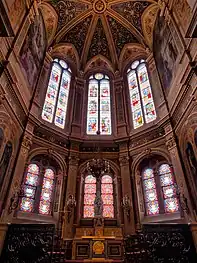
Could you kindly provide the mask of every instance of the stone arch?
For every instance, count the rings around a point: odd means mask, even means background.
[[[131,166],[131,170],[133,171],[132,177],[133,175],[134,177],[138,169],[140,164],[144,159],[145,158],[148,156],[160,155],[161,156],[170,164],[171,162],[170,156],[168,151],[164,149],[158,148],[152,148],[148,149],[149,150],[143,152],[136,157],[133,162]]]
[[[55,151],[44,147],[39,147],[41,148],[36,148],[30,151],[29,155],[27,159],[27,164],[35,157],[38,155],[49,155],[58,163],[63,174],[66,175],[67,167],[67,166],[64,160],[60,154]]]

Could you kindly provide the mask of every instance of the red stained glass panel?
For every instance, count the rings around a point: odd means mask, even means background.
[[[29,164],[28,167],[27,171],[30,173],[34,174],[38,174],[39,173],[39,169],[38,165],[34,164]]]
[[[91,194],[96,193],[96,184],[85,184],[85,188],[84,191],[87,195],[88,193]]]
[[[114,206],[112,205],[104,205],[103,208],[103,217],[109,218],[113,218],[114,216]]]
[[[104,175],[103,177],[102,175],[102,183],[105,183],[112,184],[112,177],[108,175]]]
[[[103,194],[102,196],[103,204],[106,205],[104,204],[109,205],[107,204],[112,205],[113,205],[113,195],[107,195]]]
[[[86,176],[85,181],[85,183],[94,184],[96,184],[96,178],[91,175],[87,175],[89,176]]]
[[[96,196],[95,194],[85,194],[84,197],[84,204],[89,205],[94,205],[94,201]]]
[[[89,206],[85,205],[84,208],[84,218],[89,218],[94,217],[94,206]]]
[[[53,180],[46,178],[44,178],[43,183],[43,188],[52,189],[53,185]]]
[[[26,177],[25,184],[33,186],[37,186],[38,182],[38,175],[33,174],[31,173],[27,173]]]
[[[166,174],[170,173],[171,175],[171,169],[169,165],[167,164],[162,164],[159,168],[159,173],[160,175],[165,174]]]
[[[102,194],[113,193],[113,185],[111,184],[102,184],[101,188],[101,192]]]

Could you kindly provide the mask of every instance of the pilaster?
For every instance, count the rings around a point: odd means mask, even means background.
[[[120,147],[121,150],[119,155],[120,169],[121,176],[122,182],[122,192],[123,198],[126,197],[128,197],[130,204],[129,210],[124,209],[124,232],[126,235],[135,233],[135,221],[134,217],[133,200],[133,192],[131,184],[131,179],[129,163],[129,157],[127,149],[127,143],[123,143]]]

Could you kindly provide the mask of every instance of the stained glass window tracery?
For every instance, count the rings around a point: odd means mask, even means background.
[[[151,88],[146,64],[144,60],[139,60],[141,61],[136,60],[138,61],[133,62],[130,69],[127,71],[128,75],[127,74],[128,79],[129,91],[131,107],[133,121],[134,129],[143,126],[144,122],[148,123],[156,119],[156,113]]]
[[[92,135],[96,135],[98,131],[99,131],[101,135],[110,135],[112,131],[111,130],[111,107],[110,88],[110,84],[109,77],[100,73],[98,73],[89,78],[88,97],[87,123],[87,134]]]
[[[24,211],[25,212],[36,212],[47,215],[50,214],[52,198],[52,195],[54,187],[54,181],[55,175],[53,170],[47,167],[44,171],[44,175],[42,179],[42,172],[37,164],[33,163],[32,163],[28,165],[27,170],[24,181],[23,192],[24,190],[24,195],[21,200],[20,206],[20,210]],[[38,198],[39,200],[39,206],[38,211],[36,209],[36,205]],[[41,193],[39,193],[38,186],[40,186],[41,183],[42,190],[41,188]]]
[[[87,175],[85,179],[84,188],[84,206],[83,210],[84,218],[90,218],[94,217],[94,203],[97,191],[101,191],[101,196],[103,203],[103,217],[108,218],[114,218],[114,206],[113,185],[113,181],[111,176],[107,175],[103,175],[100,181],[97,182],[97,179],[91,175]]]
[[[69,92],[71,76],[70,71],[66,62],[62,60],[56,59],[53,62],[47,90],[44,104],[42,112],[42,118],[46,121],[50,122],[50,123],[54,122],[55,125],[63,129],[65,125],[65,123],[67,108]]]
[[[171,213],[176,212],[180,209],[179,208],[178,200],[176,196],[176,189],[174,183],[174,179],[171,167],[167,164],[163,164],[158,167],[156,174],[157,175],[158,173],[158,176],[154,176],[154,174],[153,169],[149,167],[144,170],[142,174],[142,178],[144,194],[144,198],[146,210],[147,215],[155,215],[161,213]],[[160,196],[160,198],[157,197]],[[160,203],[163,202],[163,204]]]

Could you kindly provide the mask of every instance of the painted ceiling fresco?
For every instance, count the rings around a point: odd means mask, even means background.
[[[104,57],[114,65],[117,65],[121,57],[125,57],[123,53],[127,52],[126,48],[131,48],[132,45],[139,45],[146,49],[147,48],[151,49],[152,45],[153,29],[159,7],[157,1],[153,0],[148,0],[144,1],[140,0],[136,1],[104,0],[46,0],[42,2],[43,14],[47,30],[48,41],[50,46],[70,45],[74,48],[77,58],[80,62],[81,65],[86,65],[86,63],[96,56]]]

